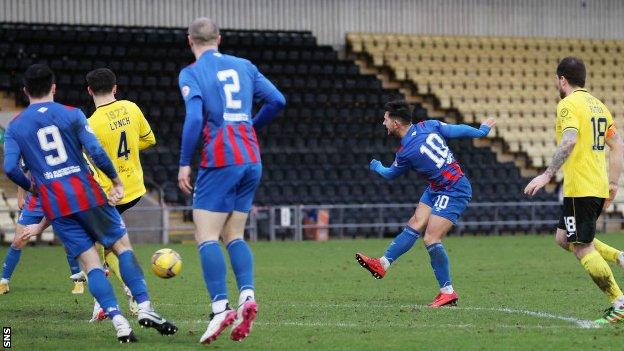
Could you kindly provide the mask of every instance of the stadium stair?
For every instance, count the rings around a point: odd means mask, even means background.
[[[556,148],[554,137],[554,119],[556,105],[559,99],[554,83],[554,71],[559,60],[565,56],[576,55],[584,59],[588,68],[587,89],[608,104],[618,126],[623,125],[624,99],[614,92],[622,89],[619,77],[624,76],[624,68],[618,64],[624,51],[624,41],[608,40],[484,37],[381,34],[367,33],[349,33],[346,38],[348,52],[360,66],[399,87],[402,93],[418,101],[427,100],[435,109],[453,116],[458,122],[472,124],[490,115],[497,117],[496,133],[486,140],[474,140],[475,146],[486,146],[496,153],[499,162],[513,161],[523,176],[532,176],[543,170],[548,164]],[[609,211],[619,217],[624,211],[624,204],[610,207]],[[624,194],[619,193],[617,200],[624,201]],[[557,187],[552,183],[547,190],[552,191]],[[561,181],[561,171],[556,180]],[[619,184],[624,185],[624,177]]]

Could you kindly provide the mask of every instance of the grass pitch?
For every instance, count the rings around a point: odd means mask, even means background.
[[[359,240],[320,242],[263,242],[252,245],[256,260],[256,279],[259,316],[251,336],[240,344],[232,341],[224,333],[217,342],[208,346],[197,344],[207,325],[209,300],[203,281],[195,245],[170,245],[183,256],[184,265],[181,275],[169,280],[160,279],[150,272],[149,258],[160,245],[139,245],[135,250],[145,272],[152,300],[158,311],[179,326],[180,332],[174,337],[162,337],[153,330],[140,329],[136,320],[131,319],[140,343],[129,345],[117,345],[113,327],[109,321],[96,324],[87,323],[91,315],[92,297],[87,293],[75,296],[70,294],[71,284],[63,250],[59,247],[29,247],[24,250],[21,261],[13,276],[10,295],[0,295],[0,327],[12,326],[12,348],[19,350],[93,350],[100,349],[157,350],[230,349],[255,350],[431,350],[435,349],[454,350],[561,350],[586,348],[622,351],[624,324],[596,329],[582,328],[584,321],[597,319],[609,304],[572,255],[558,248],[551,236],[509,236],[505,237],[453,237],[446,240],[455,287],[461,297],[458,307],[433,310],[424,306],[437,294],[437,286],[421,241],[394,265],[383,280],[375,280],[355,262],[354,253],[360,250],[369,255],[382,255],[389,240]],[[605,242],[624,249],[624,235],[608,234],[601,237]],[[237,298],[233,275],[229,270],[228,276],[232,302]],[[621,268],[612,265],[617,280],[624,286],[624,273]],[[111,278],[118,297],[122,296],[117,279]],[[127,309],[126,301],[120,300],[123,311]],[[6,250],[3,246],[0,256],[3,260]]]

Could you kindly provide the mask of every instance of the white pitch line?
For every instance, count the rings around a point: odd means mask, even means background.
[[[511,314],[520,314],[545,319],[555,319],[576,324],[579,328],[599,328],[600,326],[593,321],[576,318],[577,317],[564,316],[546,312],[507,308],[475,307],[461,307],[458,306],[450,308],[454,309],[471,311],[487,311]],[[428,308],[428,306],[420,305],[404,305],[380,304],[378,305],[370,304],[304,304],[300,305],[296,304],[291,304],[290,307],[300,307],[304,306],[311,307],[344,308],[364,308],[362,307],[373,308]]]
[[[268,322],[258,321],[254,325],[267,326],[279,326],[286,327],[290,326],[297,327],[311,327],[315,328],[319,327],[324,328],[368,328],[372,326],[368,325],[364,325],[352,323],[334,322],[326,322],[312,321],[308,322],[292,321]],[[401,328],[437,328],[442,327],[468,329],[489,328],[485,326],[481,327],[470,324],[411,324],[384,323],[384,327]],[[553,326],[527,325],[496,325],[495,328],[514,329],[575,329],[578,327],[569,325]],[[206,320],[197,320],[193,321],[189,320],[174,321],[178,324],[194,324],[207,325],[208,321]]]

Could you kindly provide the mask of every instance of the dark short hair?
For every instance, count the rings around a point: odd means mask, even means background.
[[[558,77],[564,77],[571,85],[582,88],[585,86],[586,74],[586,70],[585,66],[583,62],[580,58],[574,57],[566,57],[560,61],[556,72]]]
[[[410,124],[412,120],[412,115],[411,117],[412,112],[409,104],[404,100],[394,100],[385,104],[384,109],[385,111],[389,112],[390,117],[396,119],[400,120],[404,125]]]
[[[46,95],[50,92],[55,81],[55,76],[51,69],[46,64],[33,64],[25,71],[23,79],[23,84],[29,96],[36,98],[42,97]]]
[[[110,69],[106,68],[99,68],[89,72],[86,76],[86,80],[89,87],[90,87],[94,94],[106,94],[112,92],[113,88],[116,84],[116,77],[114,73]]]

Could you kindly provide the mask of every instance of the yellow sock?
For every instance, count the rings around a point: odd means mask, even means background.
[[[612,271],[607,263],[597,251],[594,251],[583,257],[580,261],[582,265],[592,278],[596,284],[607,296],[610,302],[615,301],[618,297],[622,296],[622,292],[614,279]]]
[[[100,257],[100,261],[103,263],[105,263],[105,251],[103,246],[98,243],[95,244],[97,250]]]
[[[616,263],[617,263],[617,259],[621,252],[621,251],[618,250],[608,245],[597,239],[593,239],[593,243],[596,249],[605,260],[609,262]]]
[[[117,257],[113,252],[109,252],[106,256],[106,262],[108,266],[110,271],[112,271],[122,284],[124,284],[124,282],[121,276],[119,266],[119,262]]]

